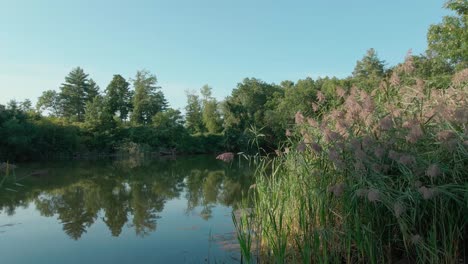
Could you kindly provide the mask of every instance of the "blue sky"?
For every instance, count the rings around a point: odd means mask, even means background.
[[[11,99],[22,100],[29,97],[34,103],[43,90],[58,89],[65,76],[73,67],[80,66],[104,89],[114,74],[120,74],[126,78],[133,77],[138,69],[147,69],[156,74],[171,107],[183,108],[186,99],[184,91],[198,89],[205,84],[212,86],[214,95],[221,100],[245,77],[256,77],[268,82],[278,82],[288,79],[293,81],[310,76],[314,78],[326,75],[344,77],[351,73],[357,60],[361,58],[368,48],[375,48],[381,59],[392,65],[402,60],[409,48],[416,54],[422,53],[426,48],[426,35],[429,24],[439,23],[447,11],[442,8],[444,1],[428,0],[332,0],[286,1],[238,0],[132,1],[104,0],[86,1],[50,0],[46,1],[0,0],[0,103],[5,103]]]

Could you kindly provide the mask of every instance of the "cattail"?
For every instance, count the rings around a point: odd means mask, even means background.
[[[370,189],[367,194],[367,197],[370,202],[374,202],[379,201],[380,197],[380,194],[378,190],[376,189]]]
[[[398,202],[396,203],[395,203],[393,207],[394,211],[396,217],[400,217],[406,210],[406,209],[403,204],[402,204]]]
[[[298,111],[297,113],[296,111],[295,118],[295,123],[298,124],[303,124],[304,122],[304,117],[300,111]]]
[[[304,152],[306,149],[306,145],[302,140],[298,145],[296,149],[298,152]]]
[[[424,186],[422,186],[418,189],[419,193],[423,196],[423,199],[428,200],[432,198],[437,194],[436,189],[432,188],[428,188]]]
[[[433,164],[429,166],[426,171],[426,175],[431,178],[435,178],[439,176],[441,174],[441,170],[440,169],[436,164]]]
[[[322,103],[321,102],[325,101],[325,99],[326,99],[324,95],[321,91],[317,91],[317,94],[316,94],[318,102]]]
[[[230,152],[225,152],[227,153],[223,153],[217,156],[216,159],[221,160],[225,162],[231,162],[234,158],[234,153]]]

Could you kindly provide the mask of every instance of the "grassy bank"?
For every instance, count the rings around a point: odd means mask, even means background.
[[[295,127],[287,131],[289,140],[285,148],[279,149],[277,157],[263,160],[258,163],[256,183],[248,194],[253,203],[252,210],[244,210],[236,219],[239,241],[242,245],[244,258],[249,262],[255,259],[269,263],[393,263],[400,261],[407,263],[456,263],[467,260],[468,185],[468,110],[467,69],[455,75],[450,88],[443,90],[427,88],[423,80],[411,77],[411,61],[406,61],[393,75],[370,94],[356,88],[347,91],[339,89],[333,98],[321,98],[313,105],[316,109],[331,100],[339,103],[337,108],[315,114],[322,119],[315,120],[296,113]],[[408,81],[400,83],[403,78]]]

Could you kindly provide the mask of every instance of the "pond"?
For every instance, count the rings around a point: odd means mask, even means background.
[[[231,215],[243,192],[247,191],[252,181],[252,170],[236,162],[227,164],[206,156],[193,156],[174,159],[146,159],[141,157],[115,160],[79,161],[20,164],[14,173],[20,184],[5,184],[0,191],[0,247],[1,263],[211,263],[239,263],[240,256]]]

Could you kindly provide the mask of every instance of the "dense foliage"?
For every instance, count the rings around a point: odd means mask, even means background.
[[[270,83],[254,78],[243,79],[226,99],[218,102],[213,96],[211,87],[206,85],[198,92],[188,90],[185,114],[170,107],[158,83],[156,75],[145,70],[138,71],[133,78],[127,80],[117,73],[103,91],[81,67],[73,68],[58,89],[45,91],[38,99],[34,110],[29,100],[22,102],[11,102],[6,106],[0,106],[0,158],[11,160],[38,159],[53,156],[75,156],[92,153],[97,154],[109,154],[125,152],[125,147],[137,144],[139,149],[151,152],[175,150],[179,152],[191,153],[218,152],[222,150],[254,152],[258,146],[272,153],[286,138],[286,131],[292,127],[296,111],[319,120],[326,113],[342,105],[342,99],[324,100],[341,91],[347,92],[355,86],[370,94],[381,86],[418,84],[426,89],[448,89],[452,84],[452,77],[457,73],[462,80],[466,74],[467,58],[466,24],[467,14],[466,0],[449,0],[445,6],[454,11],[453,15],[445,17],[440,24],[432,25],[428,32],[428,49],[425,54],[415,55],[408,53],[408,59],[411,63],[411,74],[407,73],[408,63],[388,67],[372,48],[358,61],[351,75],[345,78],[327,77],[313,79],[308,77],[294,82],[287,79],[278,84]],[[256,139],[257,146],[252,145],[255,134],[261,134]]]
[[[431,26],[428,34],[429,48],[426,55],[414,56],[409,52],[404,62],[386,70],[372,49],[357,65],[352,78],[326,92],[323,85],[316,93],[316,98],[307,109],[296,108],[293,124],[286,128],[287,141],[277,149],[275,158],[254,156],[258,166],[256,182],[251,189],[242,210],[233,215],[243,255],[248,262],[285,263],[463,263],[467,261],[468,229],[468,85],[466,22],[468,6],[466,1],[447,1],[447,7],[457,12],[456,16],[446,17],[441,24]],[[258,133],[260,139],[265,136]]]

